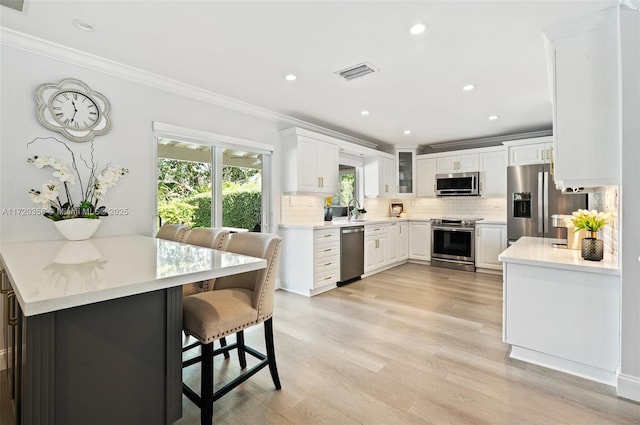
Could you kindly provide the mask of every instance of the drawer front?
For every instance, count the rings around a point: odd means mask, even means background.
[[[333,256],[320,257],[315,259],[314,266],[314,273],[316,276],[324,273],[328,270],[340,267],[340,255],[331,255]]]
[[[375,236],[387,233],[389,228],[389,227],[388,223],[384,225],[369,225],[365,226],[365,237]]]
[[[340,237],[339,228],[333,228],[335,229],[330,229],[314,230],[314,244],[332,242],[339,243]]]
[[[314,244],[314,259],[323,258],[334,256],[339,256],[340,252],[340,247],[339,243],[335,242],[330,243]]]
[[[340,275],[340,269],[338,263],[338,267],[324,269],[324,270],[316,270],[314,274],[314,288],[315,288],[338,282]]]

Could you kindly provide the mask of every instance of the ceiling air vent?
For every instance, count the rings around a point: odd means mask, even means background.
[[[347,80],[352,80],[356,78],[362,77],[366,75],[377,71],[373,66],[367,63],[363,63],[350,67],[340,71],[334,73],[342,77]]]

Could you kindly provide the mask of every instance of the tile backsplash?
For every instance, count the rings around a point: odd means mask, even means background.
[[[599,187],[589,195],[589,208],[610,213],[611,217],[607,226],[603,227],[600,233],[605,245],[605,251],[613,255],[617,256],[618,252],[618,186]]]
[[[390,203],[402,202],[408,218],[427,218],[454,217],[481,218],[506,221],[506,199],[502,197],[453,197],[449,198],[426,198],[392,199],[371,198],[365,200],[364,206],[367,211],[366,218],[379,218],[390,217]],[[324,197],[318,196],[288,196],[282,195],[281,222],[285,224],[296,224],[322,222],[324,218],[323,208],[324,204]]]

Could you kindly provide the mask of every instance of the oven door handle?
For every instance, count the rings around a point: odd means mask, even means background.
[[[439,230],[445,231],[464,232],[472,233],[474,232],[474,228],[470,228],[450,227],[442,227],[438,226],[436,227],[432,227],[433,232],[434,231]]]

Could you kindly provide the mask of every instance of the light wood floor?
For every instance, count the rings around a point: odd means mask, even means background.
[[[616,398],[614,388],[507,358],[509,347],[501,342],[502,298],[501,277],[411,264],[407,264],[310,299],[282,291],[276,293],[275,340],[282,390],[275,391],[266,368],[214,404],[214,423],[223,424],[500,424],[640,424],[640,404]],[[237,372],[237,357],[230,360],[216,359],[216,382]],[[183,397],[183,417],[176,425],[199,424],[199,410]],[[263,349],[262,326],[246,332],[246,343]],[[184,374],[195,388],[199,374],[199,366],[194,366]]]

